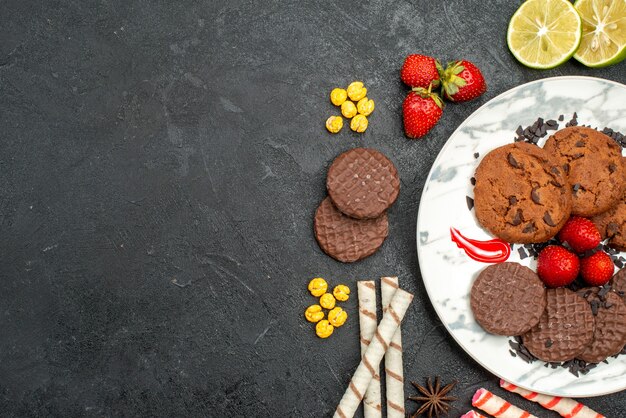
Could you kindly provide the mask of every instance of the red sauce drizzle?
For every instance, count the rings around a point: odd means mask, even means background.
[[[469,257],[479,262],[494,263],[503,262],[507,260],[510,255],[511,249],[509,243],[506,242],[500,239],[494,239],[486,241],[481,241],[467,238],[461,234],[456,228],[450,228],[451,236],[452,241],[456,243],[458,247],[464,250]]]

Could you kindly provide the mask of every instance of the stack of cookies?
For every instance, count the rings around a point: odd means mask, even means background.
[[[470,296],[470,305],[476,321],[488,332],[499,335],[520,336],[525,347],[532,356],[547,362],[565,362],[576,359],[589,363],[598,363],[621,352],[626,343],[626,305],[624,300],[626,287],[626,269],[620,270],[613,278],[609,286],[584,288],[575,292],[567,288],[546,289],[537,274],[527,267],[510,261],[486,267],[479,275],[473,284]]]
[[[479,223],[493,234],[511,243],[542,243],[555,236],[571,215],[592,218],[605,238],[618,249],[626,249],[626,223],[625,170],[620,146],[610,137],[594,129],[576,126],[563,129],[548,138],[543,148],[524,142],[518,142],[497,148],[486,154],[475,172],[474,202],[476,216]]]
[[[347,263],[357,261],[367,257],[377,251],[388,235],[388,222],[386,210],[394,203],[398,196],[400,187],[399,175],[395,166],[387,157],[378,151],[367,148],[354,148],[338,156],[331,165],[328,171],[326,184],[329,196],[322,201],[315,214],[314,223],[315,236],[320,247],[325,253],[339,261]]]

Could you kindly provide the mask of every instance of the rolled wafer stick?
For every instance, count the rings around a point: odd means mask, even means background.
[[[594,411],[573,399],[557,397],[537,393],[519,387],[502,379],[500,381],[500,386],[506,390],[520,395],[526,399],[540,404],[542,407],[556,412],[563,417],[572,418],[606,418],[602,415]]]
[[[405,401],[404,392],[403,367],[402,350],[401,326],[399,326],[392,338],[389,348],[385,354],[386,391],[387,409],[387,418],[405,418],[404,399]],[[399,287],[398,277],[381,277],[381,295],[383,310],[385,312],[394,294]]]
[[[361,356],[363,357],[374,335],[378,325],[377,316],[376,287],[374,281],[357,281],[359,309],[360,342],[361,350]],[[382,417],[381,394],[379,366],[374,367],[375,375],[368,386],[364,396],[364,418],[377,418]]]
[[[533,415],[513,405],[483,388],[477,390],[472,399],[472,405],[477,408],[478,408],[495,417],[506,418],[538,418]]]
[[[371,380],[376,376],[375,367],[379,366],[384,354],[388,347],[409,306],[413,299],[413,295],[399,288],[395,293],[377,329],[350,382],[334,414],[334,418],[349,418],[353,417]]]
[[[465,414],[458,418],[488,418],[483,415],[472,410],[470,410]]]

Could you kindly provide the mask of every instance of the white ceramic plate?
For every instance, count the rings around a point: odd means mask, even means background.
[[[560,130],[576,111],[579,123],[602,129],[607,126],[624,133],[626,129],[626,86],[615,82],[590,77],[568,76],[540,80],[516,87],[492,99],[467,118],[451,136],[439,154],[428,176],[421,199],[417,223],[417,246],[420,269],[426,289],[440,319],[454,338],[466,352],[490,372],[521,387],[556,396],[579,397],[597,396],[626,389],[626,356],[610,359],[608,364],[601,364],[587,374],[577,378],[566,369],[545,367],[543,362],[527,363],[509,353],[509,338],[487,334],[476,322],[469,306],[469,292],[474,279],[487,264],[472,260],[450,239],[450,227],[455,227],[468,238],[485,240],[494,238],[478,225],[474,212],[467,209],[466,196],[473,196],[470,180],[482,156],[498,146],[513,142],[517,127],[531,125],[537,118],[556,119],[563,113],[566,119],[558,124]],[[536,269],[535,261],[530,258],[520,261],[517,251],[513,251],[507,261],[517,261]],[[479,159],[473,156],[479,152]]]

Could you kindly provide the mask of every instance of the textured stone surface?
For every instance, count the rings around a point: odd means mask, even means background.
[[[444,382],[457,378],[455,413],[466,412],[473,392],[481,385],[543,417],[556,416],[499,389],[497,380],[461,351],[439,322],[422,286],[415,248],[416,214],[426,174],[445,140],[466,117],[488,99],[526,81],[550,76],[580,74],[626,82],[625,64],[594,71],[572,62],[550,71],[532,71],[517,64],[504,44],[507,23],[519,2],[419,1],[382,2],[116,1],[61,1],[5,0],[0,15],[0,363],[0,410],[2,416],[331,416],[359,359],[356,297],[343,304],[352,317],[327,341],[318,340],[302,312],[314,300],[305,290],[309,278],[322,275],[333,284],[348,283],[356,294],[356,280],[398,274],[402,286],[417,295],[404,322],[406,395],[414,393],[408,381],[440,374]],[[356,145],[378,148],[394,161],[401,176],[402,192],[389,214],[390,236],[377,254],[355,265],[342,265],[320,252],[312,232],[313,213],[325,194],[325,170],[336,155]],[[425,139],[411,142],[403,137],[400,110],[405,92],[397,73],[406,53],[431,53],[445,61],[459,57],[472,60],[482,68],[490,90],[476,101],[447,107],[441,121]],[[347,129],[332,137],[323,129],[326,118],[337,111],[327,99],[331,89],[357,79],[363,80],[377,104],[366,133],[358,136]],[[610,417],[626,409],[626,393],[590,399],[585,403]]]

